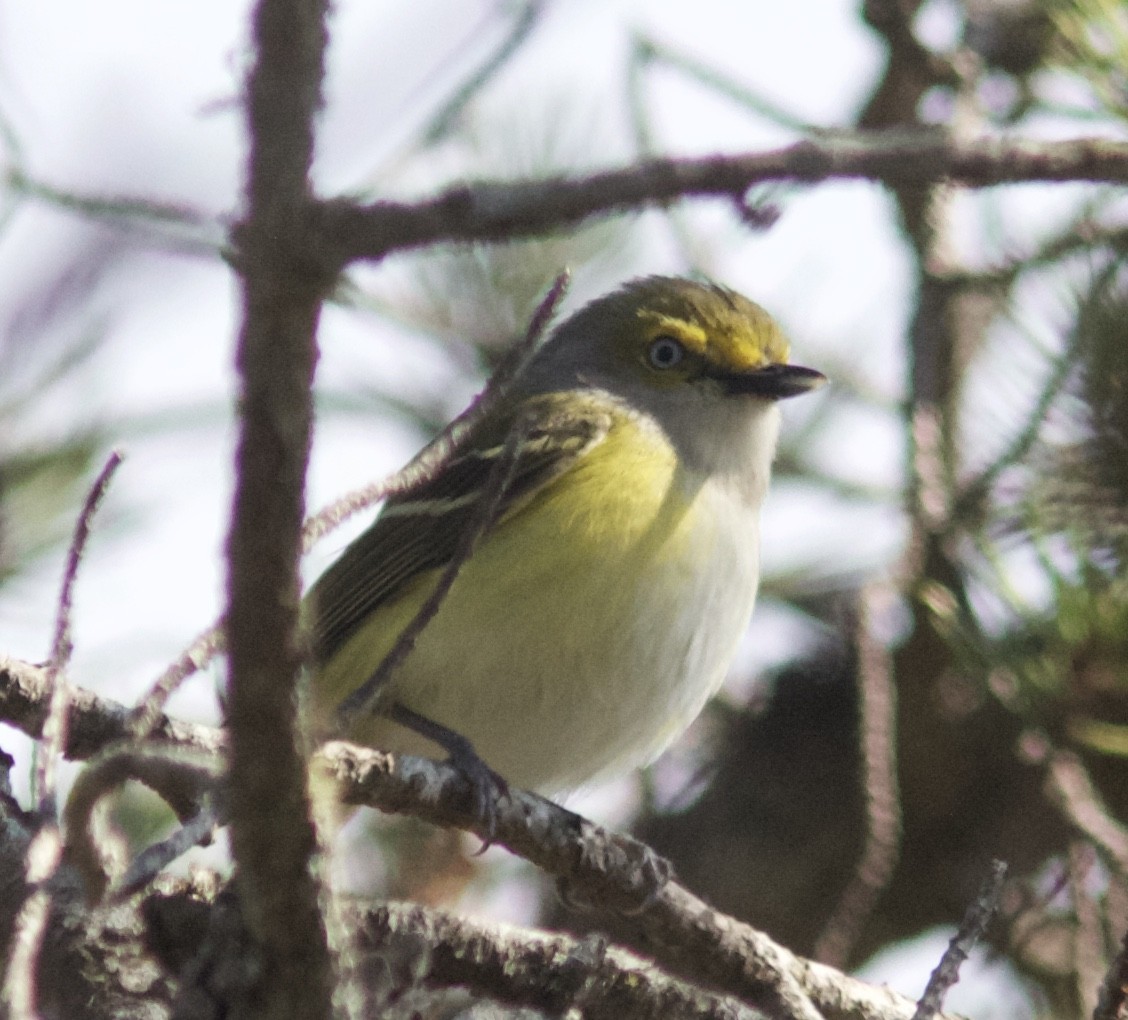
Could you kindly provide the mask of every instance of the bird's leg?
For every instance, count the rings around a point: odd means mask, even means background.
[[[479,755],[470,740],[454,730],[414,711],[397,702],[391,705],[387,714],[393,721],[437,744],[447,752],[449,763],[460,771],[471,784],[476,813],[483,823],[486,833],[480,853],[484,852],[493,842],[496,828],[496,797],[508,795],[508,783],[504,778],[490,768]]]

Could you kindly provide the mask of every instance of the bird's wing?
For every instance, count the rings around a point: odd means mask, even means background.
[[[377,608],[394,599],[415,577],[448,564],[476,509],[517,414],[504,421],[488,424],[470,436],[466,445],[434,475],[403,496],[390,499],[371,527],[355,540],[315,584],[309,596],[314,610],[313,652],[316,663],[326,663]],[[566,395],[546,394],[527,399],[519,409],[523,420],[535,422],[526,432],[494,520],[500,521],[526,503],[537,491],[567,470],[608,435],[613,418],[608,402],[573,392]]]

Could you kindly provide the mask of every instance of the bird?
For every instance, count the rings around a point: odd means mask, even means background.
[[[411,490],[388,499],[372,523],[317,580],[307,596],[312,665],[307,701],[312,730],[388,751],[448,757],[478,782],[485,776],[553,797],[652,761],[686,729],[722,684],[751,617],[760,575],[760,518],[780,428],[779,401],[809,392],[827,382],[822,372],[789,363],[789,341],[763,307],[719,283],[647,275],[599,297],[556,326],[441,466]],[[342,717],[341,707],[371,676],[438,583],[492,485],[497,503],[460,570],[411,649],[364,709]]]

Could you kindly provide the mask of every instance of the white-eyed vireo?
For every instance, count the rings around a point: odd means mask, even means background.
[[[344,736],[383,749],[434,755],[437,743],[457,758],[483,761],[510,783],[551,794],[652,759],[685,729],[721,684],[752,610],[759,574],[759,519],[779,430],[778,400],[806,392],[826,381],[817,371],[788,364],[789,343],[764,309],[726,287],[650,276],[594,301],[556,328],[453,458],[409,496],[389,500],[371,527],[351,544],[311,590],[314,667],[310,698],[315,730],[330,732],[337,705],[368,679],[433,587],[456,547],[516,423],[522,428],[496,515],[413,648],[368,711],[353,719]]]

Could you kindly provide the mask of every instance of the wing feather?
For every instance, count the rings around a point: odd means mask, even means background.
[[[487,425],[469,438],[466,447],[431,477],[410,492],[388,501],[376,520],[317,581],[309,596],[314,608],[313,652],[316,663],[326,663],[380,606],[395,599],[416,577],[449,563],[463,530],[468,526],[517,413],[500,422]],[[502,497],[495,524],[516,512],[541,488],[560,476],[606,436],[613,417],[606,400],[574,393],[542,395],[528,399],[519,409],[524,419],[536,422],[518,452],[510,483]]]

